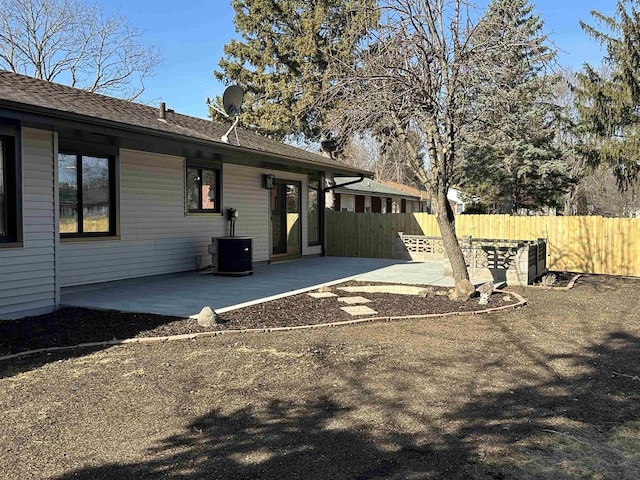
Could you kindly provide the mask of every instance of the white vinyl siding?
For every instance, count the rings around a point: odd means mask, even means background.
[[[235,236],[252,236],[253,262],[270,260],[270,233],[269,190],[262,188],[262,174],[267,171],[247,167],[225,164],[223,168],[223,209],[236,208],[238,215],[235,226]],[[225,235],[228,235],[228,225]]]
[[[234,208],[238,210],[239,217],[236,223],[236,235],[245,235],[253,238],[253,261],[267,261],[271,258],[270,221],[270,191],[262,188],[262,174],[274,174],[278,180],[289,180],[300,182],[301,187],[302,237],[302,255],[316,255],[321,253],[321,246],[308,246],[307,187],[307,177],[303,175],[273,170],[268,170],[225,164],[223,170],[223,205],[225,209]]]
[[[195,256],[201,256],[201,267],[209,265],[211,257],[207,249],[212,237],[229,235],[229,223],[222,214],[198,213],[185,214],[185,159],[181,158],[121,149],[119,160],[119,238],[103,239],[62,240],[60,247],[60,285],[64,287],[152,275],[195,270]],[[236,208],[239,215],[235,227],[236,236],[252,236],[253,262],[270,260],[270,226],[269,191],[262,187],[262,173],[273,173],[277,177],[301,182],[302,192],[306,192],[306,176],[227,164],[222,165],[222,202],[223,214],[229,208]],[[307,216],[303,213],[302,225],[303,255],[320,254],[321,246],[307,247]],[[302,213],[308,208],[306,195],[302,195]]]
[[[226,223],[221,214],[201,214],[185,215],[185,162],[184,158],[121,149],[119,159],[119,238],[62,241],[60,248],[60,282],[63,287],[152,275],[194,270],[196,266],[196,255],[201,257],[201,268],[210,264],[210,258],[207,249],[212,237],[224,235]]]
[[[53,133],[23,127],[22,132],[23,222],[23,247],[0,248],[0,319],[15,318],[49,312],[55,308],[55,254],[54,203],[54,170]]]

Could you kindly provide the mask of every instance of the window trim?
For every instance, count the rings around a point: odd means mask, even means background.
[[[76,179],[78,187],[77,191],[78,221],[78,232],[59,233],[61,239],[88,239],[92,238],[101,239],[108,237],[117,237],[117,228],[118,210],[116,181],[117,177],[116,172],[116,168],[117,156],[100,152],[93,152],[82,149],[77,150],[73,149],[60,148],[58,152],[58,169],[59,167],[59,155],[68,155],[76,157]],[[82,206],[83,205],[82,172],[82,157],[88,157],[103,158],[108,160],[109,182],[109,232],[82,232],[84,214]],[[60,222],[60,215],[58,211],[58,225]],[[60,179],[58,174],[58,192]]]
[[[184,188],[185,210],[187,215],[197,214],[216,215],[222,215],[223,211],[222,204],[222,166],[218,163],[212,163],[204,161],[187,160],[185,167]],[[188,188],[188,173],[189,169],[199,169],[199,178],[202,178],[202,170],[209,170],[214,172],[216,185],[215,202],[216,208],[212,209],[202,209],[204,208],[192,209],[189,207]],[[201,183],[198,192],[198,205],[202,206],[202,190]]]
[[[2,155],[5,162],[3,171],[5,176],[5,196],[7,204],[7,225],[8,235],[0,237],[0,248],[14,248],[23,246],[23,220],[22,209],[23,201],[22,178],[21,132],[19,126],[1,123],[0,126],[0,136],[9,146],[7,155]]]

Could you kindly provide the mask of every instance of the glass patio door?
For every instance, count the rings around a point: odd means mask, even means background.
[[[280,180],[276,180],[275,184],[275,188],[271,190],[271,221],[272,243],[272,256],[294,256],[301,254],[301,219],[300,196],[301,186],[299,182],[295,182]]]

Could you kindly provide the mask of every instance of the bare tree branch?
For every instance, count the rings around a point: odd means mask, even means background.
[[[143,46],[140,42],[142,34],[123,17],[106,17],[100,8],[77,0],[0,0],[0,7],[3,13],[0,19],[0,68],[50,81],[56,81],[97,93],[108,94],[131,100],[137,98],[144,90],[144,82],[160,63],[160,57],[156,49]]]

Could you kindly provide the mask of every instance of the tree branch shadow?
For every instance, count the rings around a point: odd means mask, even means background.
[[[226,414],[216,409],[190,423],[183,433],[166,438],[147,452],[154,460],[127,464],[110,464],[85,468],[64,474],[58,479],[116,479],[129,478],[164,479],[168,478],[195,479],[229,478],[238,479],[348,479],[367,480],[387,478],[427,478],[452,469],[466,453],[452,446],[412,445],[410,436],[404,439],[404,446],[394,450],[383,449],[371,436],[366,423],[340,428],[340,415],[350,410],[325,396],[310,404],[297,404],[275,400],[263,408],[245,407]]]
[[[632,378],[640,374],[640,338],[621,332],[609,334],[602,343],[594,344],[580,354],[541,355],[529,350],[522,344],[518,346],[524,354],[543,367],[546,374],[537,379],[527,379],[526,384],[495,393],[489,393],[450,412],[445,418],[450,421],[464,419],[464,423],[457,433],[478,449],[481,443],[488,442],[499,448],[521,455],[518,459],[506,459],[495,466],[509,478],[547,478],[570,479],[591,477],[614,478],[640,478],[640,448],[625,443],[621,432],[630,427],[637,442],[640,412],[640,387]],[[558,360],[569,361],[571,370],[579,373],[569,377],[557,372],[549,365]]]
[[[430,408],[433,398],[427,393],[417,401],[415,396],[430,381],[424,367],[408,364],[400,370],[383,369],[377,372],[385,377],[385,389],[378,382],[368,383],[370,363],[378,361],[373,354],[355,360],[337,374],[349,386],[350,400],[338,400],[327,393],[310,401],[276,401],[234,409],[215,409],[189,423],[181,434],[168,436],[146,451],[147,461],[92,466],[65,473],[59,480],[73,479],[160,478],[202,479],[219,478],[250,479],[348,479],[369,480],[386,478],[517,479],[640,478],[640,448],[637,441],[640,413],[640,385],[631,377],[640,375],[640,338],[624,332],[613,332],[601,341],[571,353],[543,354],[512,336],[505,339],[538,368],[537,375],[504,387],[483,391],[482,386],[470,381],[456,389],[462,398]],[[508,355],[470,365],[473,377],[488,368],[508,369]],[[318,356],[318,362],[332,369],[339,369],[333,358]],[[567,362],[568,370],[557,371],[553,366],[558,361]],[[468,365],[467,358],[458,361]]]

